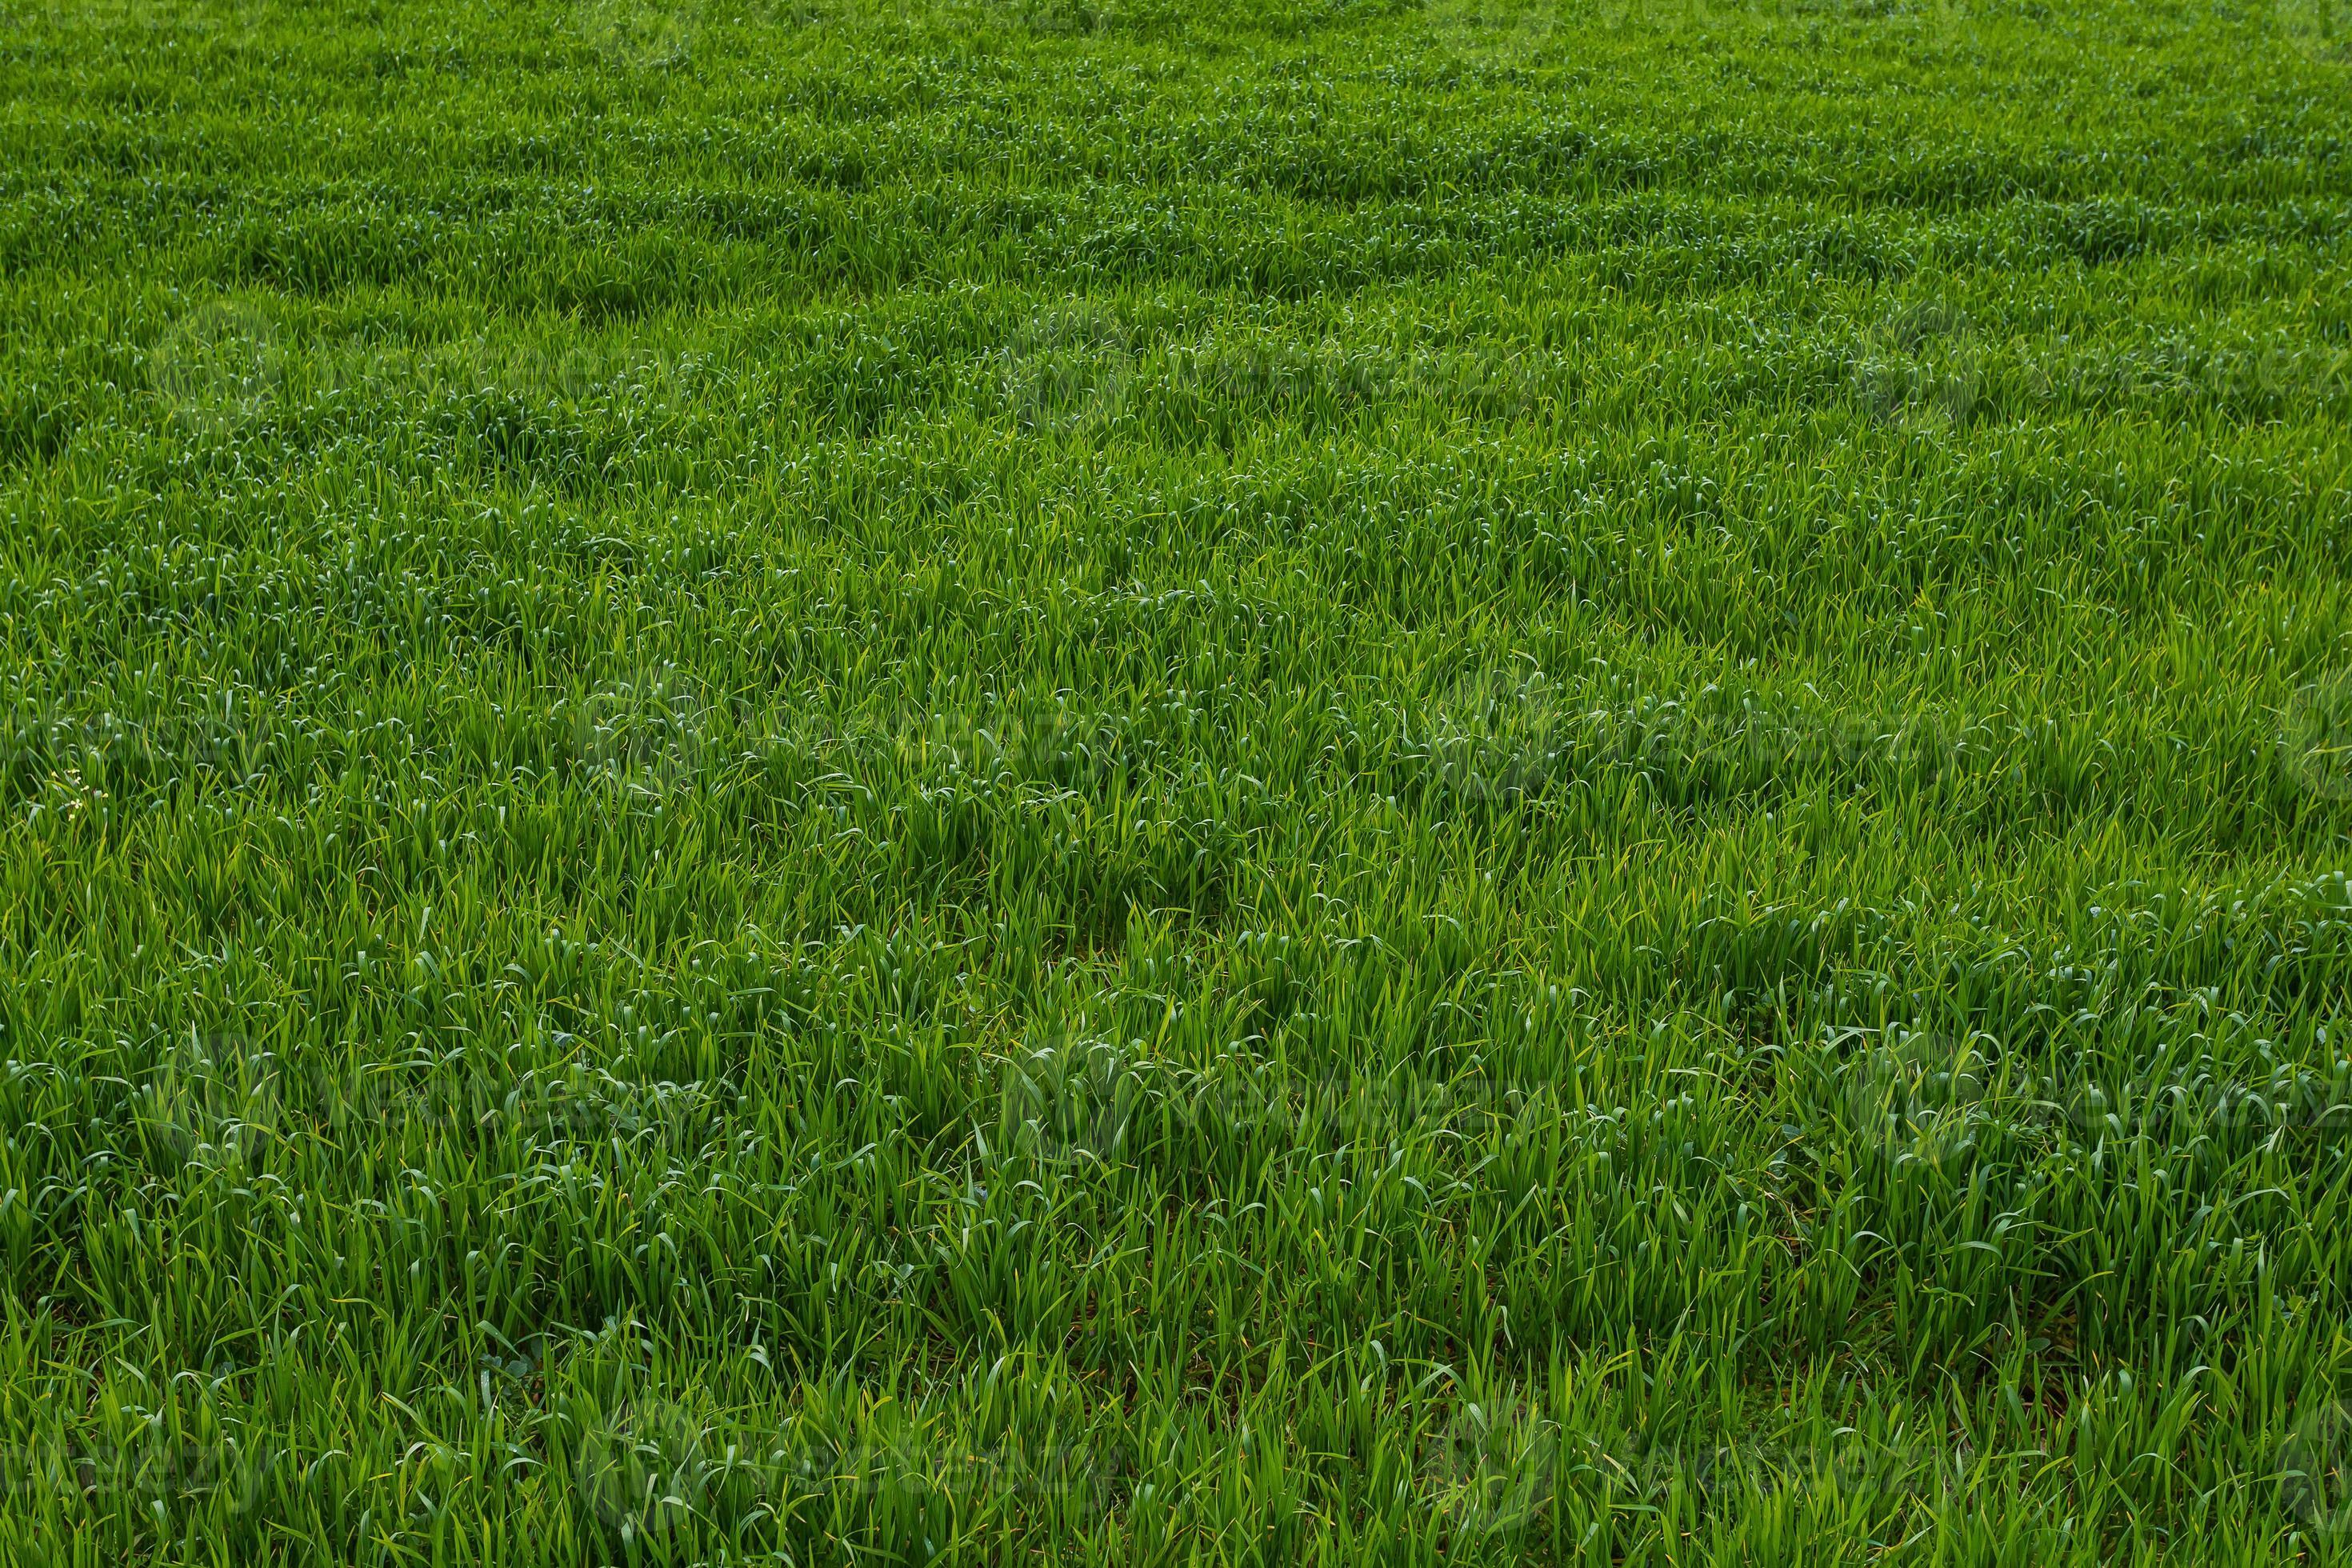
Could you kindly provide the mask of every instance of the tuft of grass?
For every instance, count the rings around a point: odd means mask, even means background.
[[[2352,68],[2340,2],[1515,0],[1171,5],[1154,0],[522,0],[465,10],[387,0],[8,0],[0,90],[0,1562],[352,1563],[2343,1562],[2352,1546]]]

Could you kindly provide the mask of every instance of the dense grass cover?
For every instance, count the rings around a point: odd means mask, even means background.
[[[406,1563],[2336,1561],[2352,1554],[2352,74],[2344,4],[1622,0],[486,1],[6,0],[0,102],[0,1561]]]

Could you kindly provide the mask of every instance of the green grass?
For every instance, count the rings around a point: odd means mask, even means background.
[[[0,1562],[436,1563],[2336,1562],[2352,1558],[2352,23],[2342,0],[1870,4],[1815,0],[593,0],[432,7],[408,1],[6,0],[0,71]]]

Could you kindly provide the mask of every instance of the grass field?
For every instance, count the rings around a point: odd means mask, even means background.
[[[2347,0],[677,0],[0,1],[0,1563],[457,1563],[2330,1562],[2352,1558],[2352,19]]]

